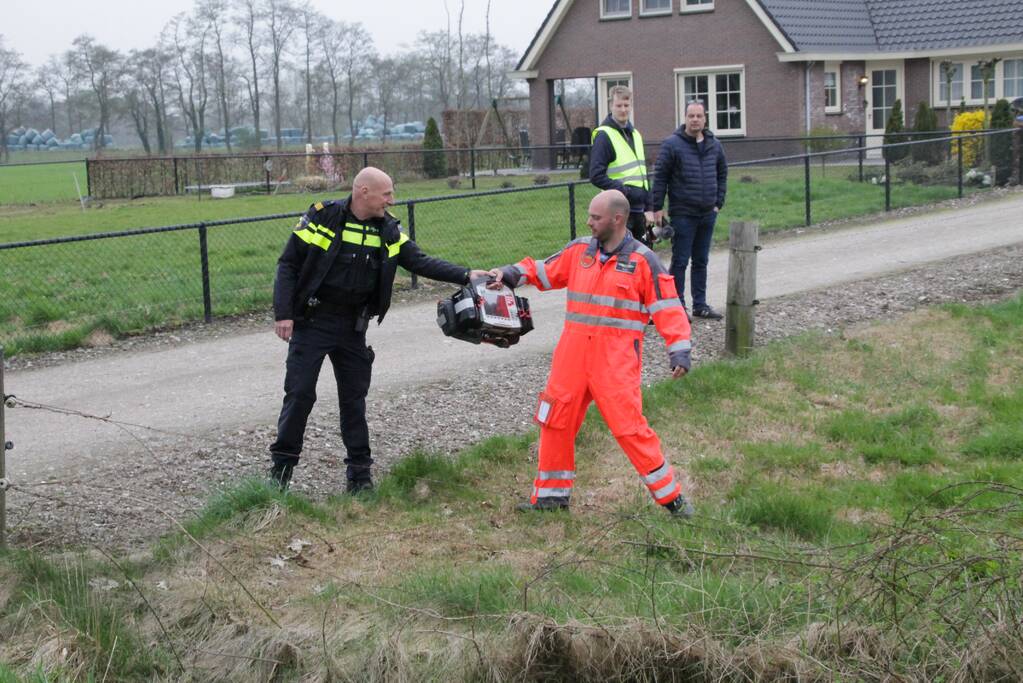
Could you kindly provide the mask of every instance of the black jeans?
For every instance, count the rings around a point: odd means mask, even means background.
[[[279,419],[277,440],[270,446],[273,462],[279,464],[296,464],[301,453],[308,417],[316,400],[316,384],[325,356],[330,358],[336,380],[340,407],[340,430],[347,455],[345,459],[348,479],[369,479],[372,462],[366,414],[366,397],[371,383],[371,367],[375,356],[372,348],[367,346],[365,331],[355,331],[357,316],[353,314],[328,314],[324,313],[311,320],[296,321],[286,360],[285,395]]]

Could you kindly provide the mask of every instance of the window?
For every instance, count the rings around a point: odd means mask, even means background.
[[[984,92],[984,87],[980,67],[976,64],[971,65],[971,98],[974,100],[981,100],[985,97]],[[995,78],[992,78],[987,85],[987,97],[990,99],[994,97]]]
[[[640,11],[640,15],[651,15],[670,14],[672,10],[672,0],[641,0]]]
[[[1011,59],[1003,61],[1003,97],[1010,99],[1023,96],[1023,59]]]
[[[872,105],[873,125],[875,129],[884,129],[898,96],[899,89],[897,83],[898,73],[896,69],[879,69],[871,71]],[[903,119],[906,113],[903,112]]]
[[[682,4],[680,10],[682,12],[695,12],[710,11],[714,9],[714,0],[681,0]]]
[[[939,88],[939,101],[948,104],[950,100],[954,104],[958,104],[963,97],[963,63],[953,63],[947,73],[951,75],[951,98],[949,98],[948,79],[945,69],[941,67],[939,62],[938,70]]]
[[[835,63],[826,62],[824,68],[824,95],[825,113],[841,113],[841,95],[840,72],[840,66]]]
[[[740,67],[725,67],[709,72],[699,72],[691,70],[677,70],[679,103],[678,104],[677,119],[680,126],[684,121],[684,114],[687,104],[693,101],[703,102],[707,110],[707,124],[717,135],[745,135],[744,84],[744,70]]]
[[[601,0],[601,18],[627,18],[631,17],[631,0]]]
[[[621,85],[632,88],[632,77],[631,73],[622,72],[620,73],[598,74],[598,116],[601,123],[610,112],[610,91],[613,87]],[[635,108],[632,109],[631,119],[635,122]],[[633,104],[635,104],[635,97],[633,97]]]

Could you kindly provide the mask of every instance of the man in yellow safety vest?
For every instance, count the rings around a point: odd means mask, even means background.
[[[628,226],[633,235],[646,245],[650,245],[645,212],[652,209],[649,196],[650,187],[646,166],[643,138],[630,121],[632,93],[628,87],[619,85],[610,89],[610,113],[593,132],[589,174],[590,183],[603,190],[615,189],[623,193],[630,202]]]

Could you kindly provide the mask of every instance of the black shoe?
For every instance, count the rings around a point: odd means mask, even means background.
[[[693,314],[694,317],[709,319],[714,320],[720,320],[724,316],[708,305],[703,305],[698,307],[694,307]]]
[[[372,491],[374,487],[372,480],[368,478],[362,478],[358,479],[346,479],[346,493],[354,495],[359,493]]]
[[[516,508],[518,512],[547,511],[568,510],[569,506],[569,497],[545,497],[543,498],[538,498],[536,503],[526,502],[518,504]]]
[[[294,469],[294,465],[288,464],[274,463],[268,471],[268,483],[281,491],[287,491]]]
[[[673,518],[684,519],[689,519],[694,515],[695,511],[691,503],[680,493],[676,498],[668,503],[663,505],[668,511]]]

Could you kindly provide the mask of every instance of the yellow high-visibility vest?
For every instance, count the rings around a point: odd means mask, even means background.
[[[638,130],[633,129],[633,138],[635,146],[635,152],[630,146],[622,133],[616,128],[609,126],[599,126],[592,132],[591,145],[599,131],[606,132],[612,144],[615,158],[607,169],[608,178],[619,181],[626,185],[634,186],[649,190],[649,185],[645,160],[645,151],[642,137]]]

